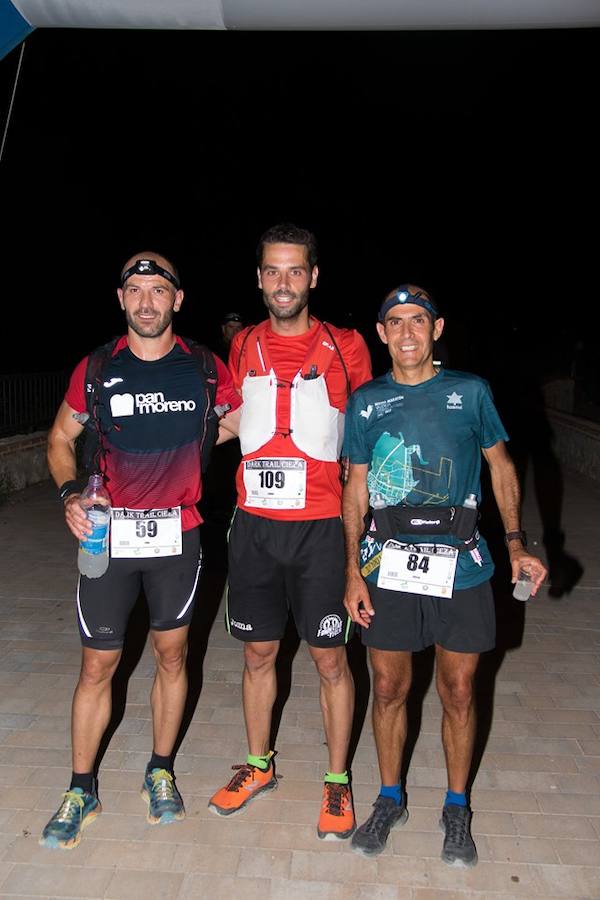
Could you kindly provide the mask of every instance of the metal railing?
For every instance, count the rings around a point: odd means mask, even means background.
[[[6,375],[0,375],[0,437],[43,430],[50,426],[62,401],[68,382],[68,372],[50,372],[48,373],[29,373]]]

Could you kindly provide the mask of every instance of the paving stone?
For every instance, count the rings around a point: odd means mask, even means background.
[[[589,820],[582,816],[573,816],[561,814],[555,812],[555,814],[542,816],[519,813],[514,813],[513,818],[518,834],[522,835],[571,839],[577,838],[585,840],[593,840],[596,836],[592,825]]]
[[[561,863],[566,865],[585,866],[597,867],[600,859],[600,841],[565,840],[553,840],[554,847]]]
[[[501,862],[552,863],[558,863],[560,860],[552,841],[538,838],[518,837],[491,836],[486,839],[491,852],[491,858]]]
[[[227,876],[236,871],[242,850],[236,847],[227,847],[225,852],[220,852],[211,846],[196,842],[185,844],[173,844],[174,855],[171,863],[173,871],[180,871],[186,873],[197,873]]]
[[[178,900],[227,900],[242,893],[245,900],[264,900],[270,896],[270,880],[266,878],[244,878],[243,881],[237,877],[233,876],[201,875],[195,874],[186,876],[178,897]]]
[[[265,850],[255,848],[241,850],[236,871],[240,878],[254,877],[289,878],[291,870],[292,851]]]
[[[146,900],[150,897],[154,900],[176,900],[182,887],[185,876],[181,873],[168,873],[151,869],[146,871],[124,869],[115,865],[116,870],[105,890],[104,896],[105,900]]]
[[[85,898],[100,898],[105,896],[105,891],[113,875],[109,869],[62,867],[43,865],[31,865],[15,864],[1,885],[4,896],[27,894],[38,897],[43,896],[74,898],[81,900]]]

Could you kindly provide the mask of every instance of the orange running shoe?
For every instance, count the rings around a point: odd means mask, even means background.
[[[355,830],[356,826],[353,808],[352,794],[349,784],[344,784],[325,782],[324,786],[322,806],[317,829],[318,837],[325,840],[345,839],[350,837]]]
[[[210,800],[208,806],[215,813],[222,816],[233,815],[243,811],[251,800],[265,792],[277,789],[277,784],[273,761],[266,771],[247,763],[232,766],[236,773],[227,785],[215,793]]]

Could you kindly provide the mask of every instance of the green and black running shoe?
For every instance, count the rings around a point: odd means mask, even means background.
[[[63,801],[58,811],[54,814],[45,827],[39,842],[41,846],[56,849],[74,849],[80,843],[82,830],[100,814],[102,807],[96,795],[84,792],[81,788],[74,788],[63,793]]]
[[[173,775],[166,770],[156,768],[147,772],[141,792],[141,796],[148,802],[148,808],[147,821],[151,824],[167,824],[185,818],[185,811],[183,801],[180,794],[175,785]]]

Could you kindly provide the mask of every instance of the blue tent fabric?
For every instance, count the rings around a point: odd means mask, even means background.
[[[20,43],[34,30],[32,25],[25,19],[9,0],[0,0],[0,59],[7,55],[12,49]]]

